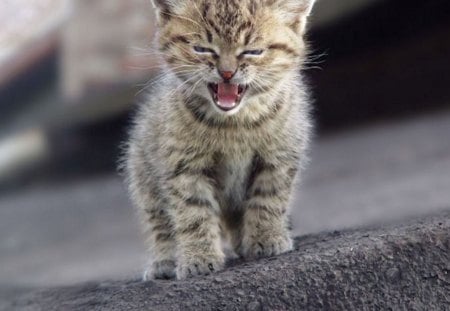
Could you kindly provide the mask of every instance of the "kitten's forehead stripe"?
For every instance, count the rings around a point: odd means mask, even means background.
[[[250,34],[254,27],[252,22],[244,16],[241,5],[239,1],[221,1],[216,3],[213,10],[209,2],[206,2],[203,7],[204,17],[209,25],[216,33],[220,37],[227,43],[235,43],[241,37],[241,33],[249,31],[245,38],[246,45],[250,42]],[[252,10],[255,9],[255,5],[252,5]]]
[[[212,43],[213,39],[212,33],[207,29],[206,28],[207,38],[209,43]]]
[[[247,31],[247,35],[246,33],[244,44],[247,45],[251,42],[252,34],[253,33],[249,31],[248,33]]]
[[[212,19],[208,19],[206,20],[210,27],[212,27],[212,28],[216,34],[216,36],[217,34],[220,38],[222,34],[220,29]]]
[[[181,35],[178,35],[173,37],[169,40],[175,43],[181,42],[182,43],[188,44],[190,43],[189,39],[185,36]]]

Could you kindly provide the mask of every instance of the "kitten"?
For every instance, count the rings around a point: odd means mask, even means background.
[[[246,258],[276,255],[291,250],[293,246],[288,226],[288,206],[294,181],[305,155],[310,129],[308,113],[308,99],[298,71],[306,54],[303,38],[307,18],[315,0],[155,0],[159,29],[159,47],[166,65],[163,79],[158,82],[148,100],[142,103],[129,142],[125,166],[131,197],[141,213],[152,257],[149,268],[150,277],[184,279],[191,276],[210,274],[223,268],[225,258],[221,243],[221,236],[227,236],[236,253]]]

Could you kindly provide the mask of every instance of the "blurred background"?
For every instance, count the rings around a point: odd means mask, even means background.
[[[0,291],[11,288],[32,288],[138,276],[145,261],[144,248],[132,207],[116,168],[135,104],[156,72],[157,60],[150,54],[155,21],[149,0],[1,0],[0,5]],[[313,48],[312,59],[304,73],[315,98],[313,113],[316,123],[316,135],[310,155],[312,160],[295,197],[293,217],[295,235],[387,223],[450,209],[450,6],[446,0],[339,0],[319,0],[311,18],[309,40]]]

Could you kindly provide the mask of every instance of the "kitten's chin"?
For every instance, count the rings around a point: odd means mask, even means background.
[[[242,99],[243,99],[247,90],[247,86],[245,85],[228,83],[226,82],[222,82],[218,83],[208,83],[208,89],[216,109],[223,114],[227,115],[231,115],[236,114],[240,110],[241,106]]]
[[[241,110],[244,105],[242,103],[238,105],[234,108],[226,111],[218,107],[216,103],[213,102],[211,105],[213,110],[218,114],[216,115],[227,116],[231,116],[235,115]]]

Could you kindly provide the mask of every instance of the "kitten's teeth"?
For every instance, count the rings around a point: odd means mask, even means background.
[[[226,101],[218,101],[217,105],[218,104],[221,107],[225,109],[231,109],[235,107],[236,107],[236,103],[235,101],[231,102],[230,100],[230,102]]]

